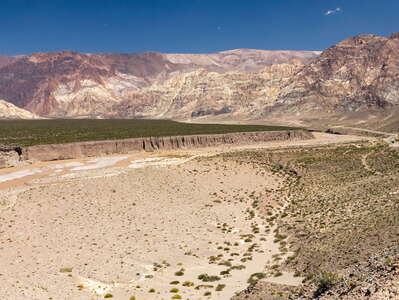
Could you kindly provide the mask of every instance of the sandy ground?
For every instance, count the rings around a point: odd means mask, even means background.
[[[80,160],[40,163],[25,167],[0,170],[0,293],[3,299],[102,299],[108,292],[116,299],[174,299],[230,299],[236,292],[246,288],[248,278],[254,273],[262,272],[274,254],[279,253],[279,245],[273,242],[272,228],[250,208],[255,196],[265,203],[270,200],[264,191],[283,187],[281,178],[252,167],[222,160],[211,156],[221,152],[255,148],[251,146],[201,149],[171,153],[141,153]],[[271,143],[255,146],[259,148],[300,146],[359,141],[358,137],[318,134],[315,140],[292,142]],[[278,283],[297,285],[302,279],[284,273],[281,277],[267,279]],[[205,282],[197,277],[202,274],[216,276],[215,281]],[[254,235],[254,227],[259,229]],[[282,203],[289,199],[280,199]]]

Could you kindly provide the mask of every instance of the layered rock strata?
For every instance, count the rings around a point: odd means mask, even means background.
[[[45,161],[71,159],[114,154],[119,154],[137,151],[148,151],[167,150],[184,149],[215,146],[245,144],[274,141],[295,140],[302,140],[315,138],[310,132],[302,130],[293,130],[289,131],[276,131],[254,132],[234,133],[207,135],[174,136],[170,137],[158,137],[138,138],[118,140],[100,141],[44,145],[38,145],[22,148],[22,159],[33,161]]]

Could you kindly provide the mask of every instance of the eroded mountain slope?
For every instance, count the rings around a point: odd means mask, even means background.
[[[183,120],[265,121],[287,125],[294,125],[322,127],[339,125],[389,130],[397,127],[398,117],[391,113],[397,110],[399,103],[399,34],[392,34],[389,38],[372,35],[362,35],[350,38],[327,49],[320,55],[314,51],[272,51],[241,49],[209,54],[165,54],[152,52],[139,54],[85,54],[69,51],[53,53],[39,53],[23,57],[17,61],[0,68],[0,98],[42,116],[56,117],[169,118]]]
[[[234,70],[239,71],[252,71],[277,63],[288,63],[295,59],[307,62],[317,57],[318,52],[280,51],[246,50],[235,50],[219,53],[202,55],[178,54],[166,54],[151,52],[139,54],[86,54],[69,51],[49,53],[38,53],[24,57],[13,63],[8,64],[0,68],[0,97],[18,106],[29,110],[40,115],[54,117],[104,116],[112,106],[128,99],[131,92],[153,85],[161,85],[167,80],[188,72],[197,71],[201,68],[213,72],[222,73]],[[150,114],[154,117],[157,113],[156,106]],[[146,105],[146,99],[137,105]]]

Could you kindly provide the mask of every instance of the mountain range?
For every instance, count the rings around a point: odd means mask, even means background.
[[[36,117],[57,118],[168,118],[188,121],[259,122],[304,125],[338,124],[392,130],[397,128],[396,112],[399,105],[399,32],[387,37],[372,35],[361,35],[347,39],[323,51],[275,51],[240,49],[208,54],[168,54],[152,52],[136,54],[91,54],[67,51],[17,56],[0,56],[0,98],[14,106],[9,113],[1,106],[1,117],[16,118]]]

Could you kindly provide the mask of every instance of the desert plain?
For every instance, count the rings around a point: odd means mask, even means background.
[[[315,133],[315,139],[303,141],[269,142],[261,144],[119,155],[66,161],[56,161],[0,170],[0,293],[3,299],[148,299],[229,299],[259,281],[298,288],[304,279],[302,275],[275,267],[277,262],[285,260],[292,255],[284,241],[285,237],[278,233],[273,217],[280,216],[293,199],[289,189],[295,183],[296,177],[251,163],[234,159],[236,153],[256,151],[262,155],[272,150],[283,151],[341,145],[361,144],[375,140],[373,138]]]

